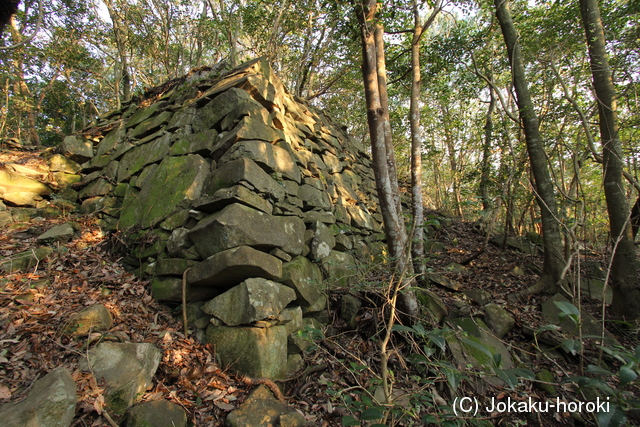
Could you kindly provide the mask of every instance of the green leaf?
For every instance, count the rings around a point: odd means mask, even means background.
[[[411,363],[415,364],[424,363],[429,363],[430,361],[428,358],[421,354],[412,354],[407,357],[407,360]],[[429,349],[432,350],[433,352],[433,349]]]
[[[454,392],[456,392],[459,385],[460,379],[461,376],[459,371],[449,368],[444,367],[443,370],[448,381],[450,386]]]
[[[513,373],[520,378],[525,378],[531,380],[535,379],[535,374],[532,370],[525,368],[513,368],[508,370],[508,371]]]
[[[562,342],[561,347],[563,349],[567,352],[573,355],[575,355],[582,349],[581,340],[567,339]]]
[[[442,351],[444,351],[446,347],[446,340],[441,336],[437,334],[432,332],[427,335],[428,339],[434,344],[439,347]]]
[[[422,422],[426,424],[438,424],[438,420],[435,416],[431,415],[427,415],[423,417],[422,418]]]
[[[515,388],[518,384],[518,379],[516,375],[510,370],[495,369],[495,372],[501,380],[502,379],[511,389],[515,389]]]
[[[607,369],[605,369],[596,365],[589,364],[586,369],[587,372],[603,376],[612,376],[615,374],[614,373]]]
[[[494,354],[493,355],[493,361],[494,365],[496,368],[500,368],[502,361],[502,354],[500,353],[496,353]]]
[[[619,371],[620,381],[620,386],[622,387],[636,380],[638,376],[636,372],[634,370],[627,366],[622,366]]]
[[[342,417],[342,423],[343,427],[358,426],[362,425],[361,424],[361,423],[353,417],[348,415]]]
[[[560,382],[564,383],[571,382],[575,382],[580,388],[587,387],[598,389],[602,391],[608,395],[613,395],[616,393],[607,383],[600,379],[581,376],[568,376]]]
[[[369,408],[361,413],[361,417],[360,415],[361,420],[371,421],[374,420],[378,420],[384,417],[384,415],[383,411],[378,408]]]
[[[562,311],[559,314],[560,321],[564,320],[564,318],[568,316],[576,325],[579,322],[580,314],[576,306],[569,302],[565,301],[554,301],[554,304]]]
[[[611,404],[608,412],[599,412],[597,415],[598,423],[600,427],[620,427],[626,425],[627,419],[625,412],[616,404]]]
[[[548,324],[550,325],[546,325],[536,330],[535,334],[538,334],[542,332],[550,330],[554,331],[558,331],[561,329],[558,325]]]
[[[402,325],[396,324],[394,324],[392,328],[392,331],[399,332],[406,332],[413,333],[414,331],[414,329],[410,327]]]
[[[418,323],[413,326],[414,331],[420,336],[424,336],[423,337],[427,335],[427,331],[425,330],[423,325],[419,323]]]
[[[493,360],[493,355],[491,351],[486,347],[483,345],[471,340],[463,338],[461,338],[461,342],[462,342],[480,351],[484,354],[490,359],[488,360]]]

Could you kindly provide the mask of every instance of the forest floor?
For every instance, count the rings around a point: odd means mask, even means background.
[[[151,299],[149,283],[127,272],[108,250],[109,236],[104,236],[92,217],[67,213],[55,217],[35,216],[0,228],[0,256],[6,257],[36,247],[36,237],[53,226],[72,220],[79,224],[81,232],[71,241],[57,243],[54,256],[26,272],[10,273],[0,277],[0,404],[22,398],[35,380],[57,367],[67,367],[77,383],[78,403],[74,426],[97,426],[110,425],[102,416],[104,386],[76,366],[92,344],[104,339],[152,343],[162,350],[163,356],[152,387],[141,400],[167,399],[184,407],[191,423],[198,426],[222,426],[226,414],[240,405],[256,385],[218,366],[213,348],[184,335],[176,311]],[[385,291],[390,277],[383,266],[370,270],[366,281],[355,287],[363,304],[358,315],[356,330],[349,330],[337,315],[344,289],[329,290],[332,322],[321,334],[313,334],[314,344],[305,355],[305,368],[293,377],[278,383],[288,404],[301,412],[313,426],[372,425],[404,426],[443,425],[596,425],[595,418],[586,413],[577,416],[564,412],[532,413],[491,413],[476,417],[458,417],[450,412],[455,397],[478,397],[482,403],[492,398],[543,401],[553,398],[540,389],[535,381],[523,380],[515,387],[478,387],[472,379],[484,376],[468,368],[441,361],[438,353],[428,352],[428,363],[418,361],[411,355],[426,344],[405,333],[395,333],[390,344],[390,364],[397,405],[389,408],[378,404],[380,379],[380,345],[385,325]],[[429,260],[426,266],[461,285],[457,291],[436,287],[429,288],[441,297],[451,313],[467,307],[470,315],[481,315],[480,307],[470,302],[463,291],[480,288],[490,293],[492,302],[503,305],[515,320],[515,326],[502,340],[515,358],[536,372],[544,367],[554,374],[559,397],[565,401],[583,400],[575,386],[560,380],[583,373],[589,359],[556,351],[544,356],[536,349],[533,338],[525,332],[545,327],[539,307],[549,295],[538,295],[514,302],[506,297],[533,284],[537,278],[535,272],[541,265],[541,258],[485,243],[485,236],[477,232],[472,223],[454,220],[450,226],[440,228],[431,238],[444,243],[446,249]],[[69,337],[62,333],[66,319],[83,308],[98,303],[105,305],[114,317],[114,326],[105,334],[92,334],[81,339]],[[611,330],[622,346],[632,353],[638,342],[637,335]],[[582,307],[598,318],[602,307],[598,301],[583,298]],[[447,266],[467,259],[483,248],[483,252],[460,272],[451,271]],[[18,158],[1,158],[1,162],[38,163],[37,155],[23,155]],[[625,388],[627,400],[639,394],[633,382]],[[586,341],[584,353],[591,356],[599,354],[594,344]],[[385,422],[367,420],[377,419],[381,410],[386,416]],[[614,377],[608,383],[616,390],[619,381]]]

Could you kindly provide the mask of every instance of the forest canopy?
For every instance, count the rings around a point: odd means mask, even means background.
[[[552,184],[550,192],[563,260],[580,251],[610,248],[614,245],[604,190],[603,147],[600,143],[600,124],[591,53],[581,13],[581,1],[420,1],[396,0],[377,3],[375,21],[384,31],[389,120],[400,188],[410,188],[412,157],[421,159],[422,203],[431,209],[486,223],[505,234],[544,233],[533,164],[516,74],[498,11],[508,7],[517,34],[522,70],[537,121],[542,160]],[[89,126],[95,118],[123,105],[149,89],[201,67],[224,61],[230,68],[252,57],[266,56],[291,92],[336,117],[355,137],[368,144],[367,112],[361,70],[363,59],[357,2],[314,0],[291,1],[163,0],[22,0],[4,29],[0,49],[0,141],[31,145],[56,146],[65,136]],[[637,226],[629,212],[638,198],[638,160],[640,53],[640,3],[622,0],[604,0],[599,5],[618,130],[620,171],[624,176],[617,185],[626,204],[626,226]],[[413,49],[419,60],[416,90]],[[416,113],[420,124],[411,130]],[[417,136],[421,144],[410,149]],[[416,27],[424,30],[417,38]]]

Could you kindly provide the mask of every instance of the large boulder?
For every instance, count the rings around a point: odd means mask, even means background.
[[[287,368],[287,338],[285,325],[280,325],[266,328],[254,327],[234,327],[209,325],[206,332],[206,339],[215,349],[225,367],[229,367],[240,373],[253,378],[261,378],[282,379],[286,376]]]
[[[299,255],[302,251],[305,226],[303,221],[296,217],[273,216],[237,203],[226,207],[221,211],[201,221],[189,232],[189,236],[201,256],[205,258],[228,249],[240,246],[250,246],[261,249],[279,248],[293,255]]]
[[[282,283],[287,286],[291,287],[295,291],[296,297],[296,303],[302,306],[311,306],[323,295],[323,283],[322,274],[318,266],[302,256],[297,256],[291,261],[283,264]]]
[[[568,317],[561,318],[563,311],[555,302],[561,305],[571,303],[568,299],[560,294],[555,294],[544,302],[541,307],[543,318],[547,323],[559,325],[563,332],[572,335],[578,335],[581,331],[582,335],[599,336],[604,336],[604,342],[608,345],[619,345],[617,339],[609,332],[603,328],[602,322],[599,321],[584,309],[580,313],[580,330],[575,322]]]
[[[281,415],[287,412],[287,407],[273,396],[272,392],[264,385],[259,385],[249,396],[239,407],[228,415],[225,421],[225,427],[271,427],[275,425]]]
[[[314,234],[310,244],[310,257],[314,260],[320,260],[330,255],[332,250],[336,244],[336,240],[335,238],[327,226],[323,223],[318,221],[311,225],[310,229],[314,232]]]
[[[320,265],[329,285],[340,287],[346,287],[353,283],[358,276],[358,273],[354,257],[350,254],[332,250],[329,255],[321,259]]]
[[[66,157],[61,154],[54,154],[48,161],[50,172],[61,172],[69,174],[78,174],[82,170],[82,166],[70,159]]]
[[[151,344],[147,343],[116,343],[104,342],[89,351],[85,365],[96,377],[97,381],[104,380],[106,385],[105,398],[105,403],[111,414],[121,417],[133,404],[152,384],[152,379],[158,367],[162,355],[160,350]]]
[[[250,278],[204,304],[202,311],[218,318],[228,326],[237,326],[277,316],[289,303],[295,299],[295,292],[290,288],[263,278]]]
[[[14,205],[21,206],[34,206],[37,201],[42,200],[42,196],[48,196],[51,192],[50,188],[44,184],[34,179],[5,170],[0,170],[0,198]]]
[[[236,144],[230,149],[220,158],[220,162],[224,162],[241,158],[249,158],[269,171],[279,173],[283,176],[300,183],[301,179],[300,171],[294,160],[286,150],[277,146],[263,141],[252,140],[250,141],[242,141]]]
[[[187,416],[185,411],[181,406],[166,400],[156,400],[147,402],[134,406],[128,411],[126,419],[125,427],[186,427],[187,423]]]
[[[140,171],[148,164],[159,162],[169,153],[170,143],[171,143],[170,134],[156,139],[148,143],[136,147],[127,152],[120,161],[117,172],[117,181],[120,182],[131,177],[131,176]]]
[[[25,271],[38,265],[54,253],[54,249],[49,247],[41,247],[22,252],[5,258],[0,258],[0,271],[8,272]]]
[[[94,155],[92,142],[82,138],[74,136],[67,136],[63,141],[59,147],[59,152],[68,158],[77,163],[81,164],[91,159]]]
[[[210,170],[209,164],[200,155],[190,155],[182,157],[166,157],[145,180],[138,194],[132,194],[125,198],[119,222],[119,228],[126,229],[138,224],[145,228],[155,225],[175,211],[197,199],[201,196],[203,187]]]
[[[493,335],[489,328],[482,320],[475,318],[458,318],[450,320],[451,331],[444,334],[449,349],[456,363],[461,366],[471,366],[475,369],[491,373],[495,367],[496,354],[500,356],[500,369],[512,369],[514,365],[511,355],[503,343]],[[484,378],[485,382],[497,387],[504,387],[505,383],[501,379],[489,375]],[[483,390],[483,385],[476,384],[477,390]]]
[[[0,406],[0,418],[4,426],[9,427],[41,426],[52,427],[69,427],[75,414],[76,399],[76,385],[70,373],[64,368],[60,367],[50,372],[42,378],[36,381],[24,400],[18,403],[7,403]]]
[[[71,318],[66,322],[63,330],[65,334],[77,336],[83,336],[87,335],[91,332],[101,332],[109,330],[113,324],[113,319],[108,309],[103,304],[95,304],[71,316]]]
[[[251,159],[241,158],[223,164],[217,169],[213,173],[211,177],[207,182],[204,192],[207,195],[214,195],[218,190],[230,187],[237,184],[241,184],[247,186],[255,192],[266,195],[275,200],[282,200],[285,195],[285,189]]]

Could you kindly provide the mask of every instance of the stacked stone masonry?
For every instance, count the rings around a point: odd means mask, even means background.
[[[305,102],[290,95],[264,59],[256,59],[228,72],[217,69],[195,72],[175,86],[156,97],[128,105],[101,118],[94,129],[102,129],[100,136],[75,135],[65,138],[61,154],[82,165],[80,198],[83,212],[97,214],[105,230],[118,232],[128,249],[124,262],[152,280],[153,297],[176,306],[181,300],[183,275],[186,271],[189,324],[200,339],[211,342],[224,364],[252,377],[282,378],[293,369],[306,342],[300,337],[307,328],[319,328],[319,320],[327,319],[325,288],[332,286],[348,286],[357,279],[357,261],[369,261],[384,245],[371,162],[362,145],[347,135],[343,128]]]

